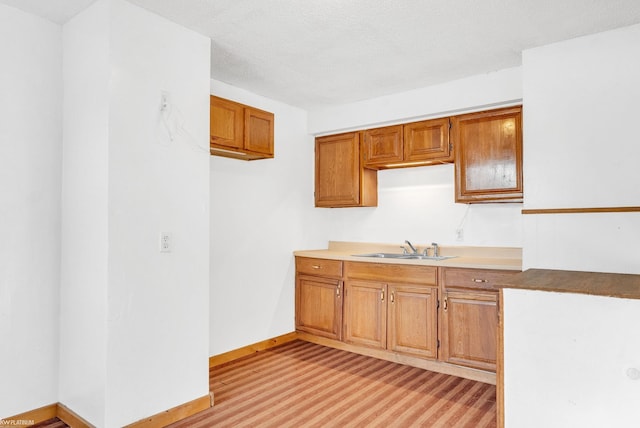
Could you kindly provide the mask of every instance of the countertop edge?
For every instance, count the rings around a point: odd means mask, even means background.
[[[529,269],[511,277],[503,284],[498,285],[499,288],[551,292],[582,294],[596,296],[635,299],[640,299],[640,275],[634,274],[609,273],[542,269]]]
[[[416,260],[388,259],[370,258],[353,256],[353,251],[338,251],[326,249],[320,250],[302,250],[294,251],[294,256],[346,261],[371,263],[395,264],[425,266],[460,268],[490,269],[522,271],[522,263],[521,259],[509,258],[474,257],[462,256],[439,261],[431,260]]]

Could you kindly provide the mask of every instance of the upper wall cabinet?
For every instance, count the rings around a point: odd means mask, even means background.
[[[453,153],[449,138],[450,123],[449,118],[440,118],[442,119],[429,120],[400,125],[371,129],[363,131],[363,148],[364,166],[368,168],[380,169],[427,165],[435,163],[453,162]]]
[[[316,138],[315,155],[315,207],[344,207],[377,206],[377,171],[363,167],[361,157],[360,132],[347,133]]]
[[[252,160],[270,158],[274,158],[274,117],[272,113],[214,96],[210,96],[210,149],[211,155],[230,157],[245,160]]]
[[[453,162],[454,158],[453,148],[450,142],[450,121],[448,117],[411,123],[404,125],[404,158],[405,162],[420,164],[442,163]]]
[[[456,152],[455,161],[455,174],[456,202],[466,203],[487,202],[521,202],[523,198],[522,151],[522,107],[513,107],[480,112],[463,115],[452,118],[452,138]]]
[[[398,163],[403,161],[403,129],[402,125],[393,126],[371,129],[367,130],[362,133],[363,137],[363,145],[362,149],[365,166],[373,168],[379,168]]]

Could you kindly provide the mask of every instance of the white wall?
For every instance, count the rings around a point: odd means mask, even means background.
[[[64,54],[63,59],[64,90],[62,208],[62,246],[60,300],[60,381],[58,401],[68,406],[75,412],[98,426],[104,426],[106,373],[108,258],[108,135],[109,104],[109,3],[102,0],[63,25]]]
[[[111,42],[111,91],[109,101],[109,260],[107,379],[107,426],[120,426],[208,394],[209,282],[209,96],[210,39],[123,1],[112,1]],[[173,245],[172,253],[159,253],[159,236],[161,232],[170,232]],[[160,112],[162,91],[169,95],[165,113]],[[163,116],[171,133],[166,132]]]
[[[3,238],[0,247],[0,337],[2,344],[0,355],[0,419],[53,403],[57,401],[58,315],[60,240],[60,189],[62,64],[61,55],[61,27],[8,6],[0,5],[0,139],[0,233]]]
[[[640,323],[640,300],[610,298],[597,296],[506,289],[504,293],[505,373],[505,426],[523,428],[562,427],[638,427],[638,404],[640,397],[640,381],[629,376],[628,369],[640,370],[640,333],[637,328]]]
[[[612,31],[529,50],[523,53],[524,131],[524,146],[525,208],[566,208],[638,206],[640,199],[640,169],[637,164],[640,157],[636,123],[640,113],[640,56],[636,55],[640,40],[640,24]],[[526,217],[526,238],[523,257],[525,266],[635,273],[640,273],[640,258],[637,251],[637,238],[640,234],[640,213],[622,214],[532,215]]]
[[[521,214],[522,204],[455,204],[454,199],[454,168],[453,164],[424,167],[378,171],[378,206],[374,208],[331,209],[324,212],[324,220],[328,229],[327,239],[337,241],[376,242],[402,245],[406,239],[421,247],[427,246],[434,242],[445,245],[460,245],[522,247],[522,227]],[[462,239],[458,240],[456,232],[460,228],[463,232]]]
[[[450,164],[435,166],[378,171],[378,208],[325,209],[321,214],[328,231],[327,239],[334,240],[393,243],[401,244],[407,239],[418,245],[427,245],[434,241],[445,245],[522,246],[522,204],[479,204],[470,206],[454,203],[454,167]],[[441,117],[459,113],[518,103],[522,96],[520,67],[474,76],[434,86],[369,100],[315,111],[309,113],[309,131],[314,134],[324,134],[434,117]],[[463,228],[463,240],[457,240],[456,229]]]
[[[640,58],[636,53],[640,44],[640,25],[629,27],[525,51],[523,56],[525,208],[544,208],[637,206],[640,199],[640,170],[637,165],[640,154],[636,129],[640,111],[637,100],[640,94]],[[528,427],[600,426],[638,427],[637,405],[640,395],[640,381],[628,378],[625,371],[631,367],[640,369],[640,338],[635,327],[639,323],[640,303],[636,300],[505,289],[505,335],[504,339],[505,385],[505,421],[507,426]],[[637,246],[640,227],[640,213],[601,213],[589,214],[525,215],[524,268],[543,268],[640,274],[640,259]]]
[[[441,117],[466,111],[477,110],[508,104],[518,104],[522,98],[522,72],[520,66],[489,73],[469,77],[431,86],[348,104],[314,110],[309,113],[308,129],[311,134],[317,135],[403,122],[408,122],[433,117]]]
[[[120,0],[100,0],[65,25],[65,104],[63,294],[61,377],[60,401],[98,426],[119,427],[208,394],[209,316],[209,160],[208,145],[209,39]],[[160,232],[170,232],[174,249],[169,253],[159,253]],[[167,110],[161,111],[161,93],[168,94]]]
[[[275,113],[275,158],[255,161],[244,161],[214,156],[210,157],[211,179],[211,308],[210,354],[214,355],[293,331],[294,327],[294,250],[327,247],[326,228],[313,205],[314,173],[313,137],[306,130],[307,117],[305,111],[262,97],[218,81],[211,80],[211,93]]]

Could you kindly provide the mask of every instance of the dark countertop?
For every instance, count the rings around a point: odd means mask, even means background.
[[[640,299],[640,275],[628,274],[608,273],[539,269],[529,269],[521,273],[510,276],[507,283],[499,285],[500,288],[506,288],[571,293],[623,298]]]

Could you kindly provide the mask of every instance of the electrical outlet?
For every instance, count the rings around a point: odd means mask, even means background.
[[[463,241],[464,239],[464,229],[461,228],[456,230],[456,241]]]
[[[163,253],[171,252],[172,248],[172,241],[171,234],[166,232],[161,232],[160,237],[160,252],[165,252]]]

